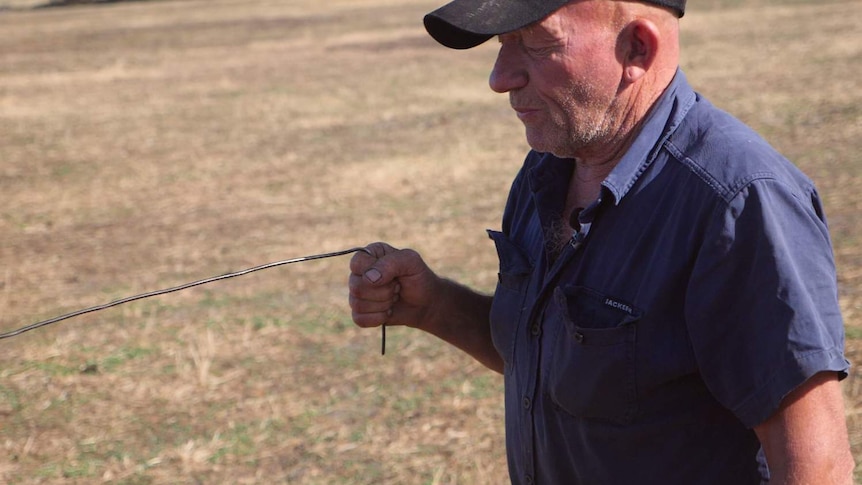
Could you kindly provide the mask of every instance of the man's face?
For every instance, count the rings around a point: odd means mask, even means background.
[[[527,141],[534,150],[548,152],[564,158],[577,158],[585,152],[601,151],[602,143],[609,140],[619,127],[622,109],[616,99],[623,70],[615,55],[616,34],[611,27],[610,16],[607,6],[615,2],[588,1],[570,3],[542,21],[517,31],[499,36],[501,46],[489,83],[493,90],[502,93],[509,92],[511,105],[525,126]]]

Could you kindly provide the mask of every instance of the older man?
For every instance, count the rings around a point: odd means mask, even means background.
[[[684,14],[685,0],[456,0],[425,17],[426,28],[437,41],[452,48],[470,48],[498,35],[501,49],[490,77],[491,89],[508,95],[532,149],[511,189],[500,232],[490,231],[500,258],[499,285],[491,298],[434,275],[417,253],[377,243],[351,260],[350,299],[354,320],[359,326],[409,325],[441,337],[505,376],[506,434],[510,476],[514,483],[655,484],[851,483],[852,468],[839,381],[847,373],[832,251],[821,204],[812,182],[748,128],[692,91],[679,67],[678,18]]]

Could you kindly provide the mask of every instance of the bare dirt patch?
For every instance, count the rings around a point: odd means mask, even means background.
[[[440,48],[423,33],[420,17],[437,3],[376,0],[274,2],[249,0],[122,3],[0,13],[0,130],[4,155],[0,171],[0,324],[7,330],[67,311],[266,262],[384,240],[418,249],[443,273],[490,291],[496,275],[494,250],[483,229],[497,227],[506,192],[525,152],[522,131],[503,99],[484,85],[496,50],[493,44],[460,53]],[[433,338],[391,328],[387,356],[379,356],[379,333],[354,329],[346,307],[346,258],[287,267],[94,314],[0,342],[0,479],[16,483],[120,482],[143,483],[505,483],[501,379]],[[727,2],[688,12],[684,21],[684,67],[691,82],[719,105],[742,117],[814,177],[824,196],[835,239],[850,358],[862,362],[862,247],[859,232],[861,89],[851,82],[860,53],[859,28],[846,13],[862,7],[856,2]],[[862,387],[857,371],[848,383],[848,415],[857,461],[862,462]]]

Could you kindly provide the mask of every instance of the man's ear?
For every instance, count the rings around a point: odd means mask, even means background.
[[[658,28],[655,23],[645,19],[637,19],[630,22],[621,33],[621,39],[623,70],[623,81],[629,83],[635,82],[643,77],[652,66],[657,57],[661,36]]]

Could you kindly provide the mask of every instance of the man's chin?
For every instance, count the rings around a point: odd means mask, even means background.
[[[540,153],[549,153],[558,158],[564,159],[567,158],[575,158],[569,152],[569,150],[562,149],[558,144],[549,143],[546,139],[531,137],[528,131],[527,138],[527,142],[531,149]]]
[[[552,153],[552,148],[545,138],[541,134],[539,130],[531,129],[530,127],[526,127],[526,132],[525,134],[527,143],[534,151],[542,153]]]

